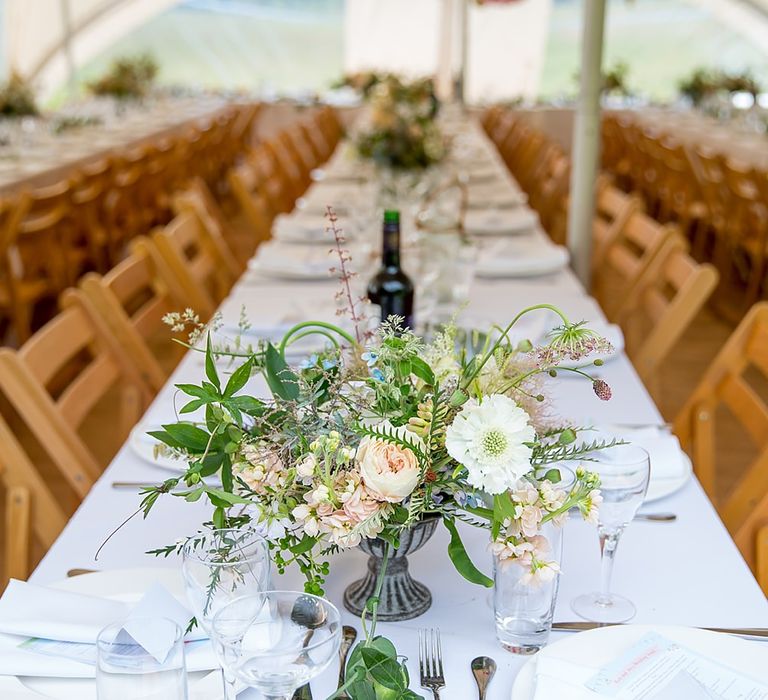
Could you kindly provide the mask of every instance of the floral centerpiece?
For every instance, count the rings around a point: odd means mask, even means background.
[[[584,376],[597,398],[608,401],[612,392],[605,382],[572,363],[611,346],[581,323],[573,323],[554,307],[543,303],[522,310],[506,325],[464,335],[452,324],[428,343],[392,317],[375,332],[365,332],[362,309],[352,296],[342,233],[328,210],[339,256],[340,296],[347,304],[352,330],[318,320],[295,324],[276,345],[262,340],[255,347],[215,346],[208,334],[203,382],[177,385],[188,400],[180,409],[181,416],[205,411],[202,421],[171,423],[152,433],[169,452],[188,462],[185,473],[144,491],[142,508],[146,517],[159,497],[168,493],[192,501],[207,499],[213,509],[209,527],[239,527],[251,522],[263,528],[278,572],[296,565],[304,575],[306,592],[322,594],[332,554],[368,542],[382,542],[383,563],[377,585],[362,614],[365,637],[351,657],[346,688],[351,697],[384,697],[382,687],[399,692],[398,698],[419,697],[408,690],[408,675],[392,644],[374,633],[387,561],[414,527],[430,518],[443,523],[451,537],[447,554],[460,574],[473,583],[491,587],[493,581],[476,566],[462,542],[460,522],[487,529],[489,546],[503,564],[521,566],[532,586],[558,573],[540,529],[544,523],[562,524],[572,508],[593,522],[600,502],[598,477],[579,467],[572,479],[564,480],[558,462],[585,458],[606,443],[580,441],[575,426],[557,424],[550,415],[543,384],[563,371]],[[509,333],[526,313],[554,312],[562,321],[542,346],[512,340]],[[311,334],[328,341],[326,349],[293,366],[286,361],[286,350]],[[166,318],[176,331],[193,329],[192,348],[206,331],[190,310]],[[271,391],[267,398],[243,392],[252,373],[262,373]],[[217,367],[217,356],[233,358],[239,364],[225,380]],[[178,543],[154,552],[167,555],[180,551]]]
[[[373,160],[377,165],[402,170],[422,169],[440,161],[446,153],[445,142],[435,120],[439,104],[435,97],[431,79],[408,84],[394,78],[382,80],[372,88],[369,96],[370,114],[369,128],[358,136],[355,147],[362,157]]]
[[[133,57],[125,57],[116,59],[105,75],[89,84],[88,88],[92,94],[99,96],[109,96],[121,99],[139,99],[147,95],[151,89],[159,71],[159,67],[154,57],[149,54],[144,54]]]
[[[9,78],[0,87],[0,115],[10,117],[37,116],[39,112],[36,102],[33,88],[28,81],[16,72],[12,72]]]

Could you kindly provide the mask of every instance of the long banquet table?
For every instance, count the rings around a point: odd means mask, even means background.
[[[673,524],[634,522],[627,530],[619,546],[613,588],[637,604],[636,622],[697,626],[768,626],[768,603],[695,477],[683,489],[645,509],[671,511],[679,516]],[[31,577],[32,582],[43,585],[61,580],[72,567],[91,567],[99,570],[179,566],[172,560],[158,560],[143,553],[192,534],[209,514],[205,506],[166,496],[147,520],[135,517],[114,535],[95,562],[94,554],[108,533],[138,507],[137,493],[112,488],[112,481],[161,481],[168,473],[138,458],[127,443],[114,459]],[[420,618],[406,622],[380,625],[380,632],[390,637],[408,660],[413,689],[426,695],[419,687],[417,641],[419,628],[439,627],[442,635],[447,685],[441,696],[449,700],[466,700],[477,695],[470,669],[471,658],[485,654],[497,659],[498,671],[488,693],[489,700],[508,700],[514,680],[525,659],[504,651],[496,642],[490,591],[467,583],[453,568],[446,554],[447,534],[441,527],[427,545],[409,558],[414,577],[428,585],[434,595],[432,608]],[[551,382],[554,410],[579,424],[602,423],[660,424],[663,419],[627,358],[622,354],[599,369],[599,374],[612,386],[614,398],[604,403],[595,397],[588,382],[565,377]],[[556,304],[574,319],[603,320],[601,310],[567,267],[554,274],[524,279],[477,279],[472,286],[467,314],[477,318],[502,322],[527,304],[545,302]],[[225,326],[236,322],[243,304],[256,325],[267,326],[296,315],[333,318],[336,281],[277,281],[253,270],[247,271],[220,308]],[[574,620],[569,604],[573,597],[598,586],[599,554],[595,528],[573,520],[566,525],[565,550],[556,620]],[[200,380],[203,369],[198,353],[186,356],[148,411],[144,423],[155,424],[174,420],[174,406],[182,401],[173,384]],[[334,557],[326,595],[340,607],[345,586],[362,575],[367,560],[359,550],[353,550]],[[489,572],[491,564],[486,533],[465,525],[463,535],[468,549],[479,566]],[[327,698],[335,688],[335,665],[312,683],[315,698]],[[275,577],[275,588],[300,588],[300,575],[293,571]],[[475,123],[462,127],[489,152],[492,147]],[[314,184],[307,199],[322,198],[323,183]],[[257,377],[248,388],[264,393],[265,387]],[[359,626],[359,620],[343,610],[344,622]],[[564,633],[553,633],[553,641]]]
[[[193,98],[158,97],[148,103],[129,106],[123,114],[104,116],[102,123],[74,127],[57,134],[51,132],[56,120],[48,124],[39,119],[7,120],[0,122],[0,132],[16,121],[15,133],[10,136],[10,144],[0,146],[0,193],[9,193],[24,188],[42,187],[58,181],[72,174],[75,169],[119,150],[130,148],[151,141],[155,142],[215,118],[228,105],[223,99],[215,96]],[[96,106],[104,113],[103,105]]]

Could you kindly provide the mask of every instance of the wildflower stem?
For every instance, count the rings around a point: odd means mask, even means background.
[[[302,329],[309,328],[314,330],[303,333],[302,337],[315,333],[321,334],[330,337],[326,331],[330,331],[340,336],[352,345],[356,344],[356,339],[342,329],[333,324],[321,321],[307,321],[296,324],[286,332],[278,348],[282,355],[290,341],[291,337],[299,333]]]
[[[508,341],[508,334],[521,317],[530,312],[537,310],[550,310],[557,314],[563,321],[565,325],[570,325],[569,319],[564,315],[562,311],[553,305],[549,304],[539,304],[528,307],[517,314],[509,324],[505,328],[500,338],[498,338],[491,348],[484,356],[474,369],[469,376],[464,378],[464,386],[468,387],[477,376],[493,354],[500,346],[505,339]]]

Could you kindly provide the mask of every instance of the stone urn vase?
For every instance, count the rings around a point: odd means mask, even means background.
[[[407,556],[421,548],[433,535],[440,520],[440,515],[430,515],[408,529],[401,532],[399,547],[390,554],[379,599],[377,618],[383,621],[400,621],[415,618],[427,611],[431,605],[432,599],[431,593],[425,585],[413,579],[409,572]],[[344,594],[344,603],[346,608],[357,616],[361,615],[369,598],[374,595],[379,574],[383,563],[383,559],[388,543],[380,538],[363,540],[359,546],[369,556],[367,573],[365,577],[349,585]]]

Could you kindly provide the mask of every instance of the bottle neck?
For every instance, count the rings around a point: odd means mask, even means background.
[[[383,267],[400,267],[400,234],[399,225],[395,224],[385,224],[383,230],[382,263]]]

